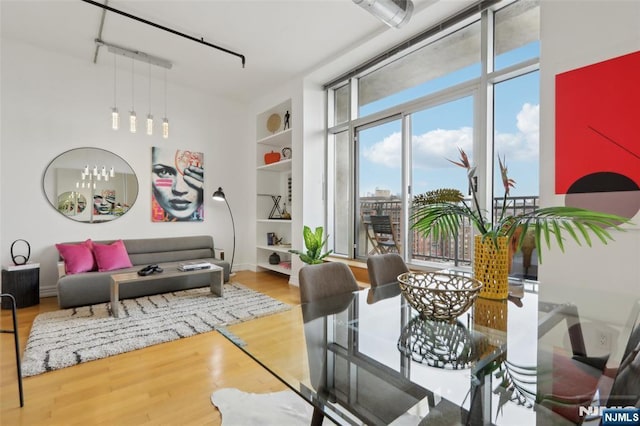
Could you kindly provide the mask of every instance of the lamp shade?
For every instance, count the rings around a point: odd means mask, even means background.
[[[218,201],[225,201],[226,199],[224,192],[220,186],[218,189],[218,190],[215,191],[212,196],[212,199]]]

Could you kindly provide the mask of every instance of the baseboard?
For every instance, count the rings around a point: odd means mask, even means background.
[[[46,287],[40,287],[39,292],[40,298],[53,297],[57,297],[57,290],[56,286],[50,286]]]

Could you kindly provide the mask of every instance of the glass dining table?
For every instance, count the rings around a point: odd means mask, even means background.
[[[537,283],[520,282],[511,286],[509,300],[477,299],[472,308],[452,322],[427,321],[408,305],[397,284],[372,288],[296,306],[289,311],[226,327],[223,334],[247,354],[314,406],[314,420],[327,417],[338,424],[399,425],[436,424],[496,424],[515,425],[540,424],[569,424],[550,410],[543,410],[535,404],[538,327],[540,317],[559,307],[538,303]]]

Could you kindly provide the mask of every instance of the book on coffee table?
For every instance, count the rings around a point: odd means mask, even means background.
[[[178,270],[181,271],[189,271],[205,269],[210,269],[212,265],[208,262],[192,261],[194,262],[183,262],[178,264]]]

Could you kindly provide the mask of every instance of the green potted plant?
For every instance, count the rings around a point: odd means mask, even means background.
[[[584,209],[565,206],[548,207],[518,214],[509,214],[507,198],[511,188],[515,186],[515,181],[509,178],[505,160],[498,158],[504,191],[502,206],[500,213],[494,221],[490,221],[480,207],[476,193],[472,190],[472,201],[466,201],[458,189],[441,189],[420,194],[414,198],[411,218],[414,223],[412,228],[437,240],[442,238],[457,237],[461,225],[466,219],[472,224],[478,233],[476,237],[476,258],[482,255],[490,263],[496,263],[497,254],[508,256],[506,247],[510,241],[515,250],[519,249],[527,238],[533,237],[538,258],[542,263],[542,240],[549,248],[552,240],[556,241],[560,249],[564,251],[563,236],[568,235],[580,245],[584,242],[590,247],[592,234],[605,244],[613,239],[606,227],[621,230],[620,224],[629,222],[627,218],[611,214]],[[472,189],[476,167],[472,167],[464,150],[460,149],[460,160],[450,162],[467,170],[467,178]],[[478,265],[474,257],[474,274],[486,287],[490,287],[493,279],[487,275],[478,278],[478,273],[487,271],[488,265]],[[492,246],[492,253],[485,255],[479,253],[479,244]],[[500,296],[492,298],[506,298],[507,289],[503,288]],[[505,272],[503,286],[507,286],[508,271]]]
[[[322,249],[327,244],[328,236],[323,240],[323,227],[316,227],[315,232],[312,232],[311,228],[305,225],[303,229],[303,235],[306,249],[306,253],[296,250],[289,250],[289,252],[299,255],[300,259],[305,263],[310,264],[317,264],[322,263],[327,256],[332,253],[332,249],[322,254]]]

